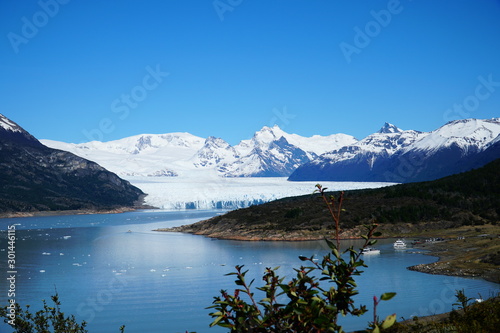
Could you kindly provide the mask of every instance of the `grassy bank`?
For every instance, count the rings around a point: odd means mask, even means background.
[[[439,261],[431,264],[423,264],[411,267],[410,269],[422,272],[434,274],[458,276],[481,277],[491,282],[500,283],[500,226],[492,225],[485,225],[476,227],[464,226],[450,229],[438,230],[429,230],[413,236],[430,237],[442,237],[446,241],[428,243],[425,242],[415,247],[430,250],[429,254],[439,257]]]

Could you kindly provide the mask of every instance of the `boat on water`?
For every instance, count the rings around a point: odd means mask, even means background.
[[[406,249],[406,245],[407,246],[405,241],[403,240],[399,239],[395,241],[393,245],[394,249]]]
[[[363,247],[362,253],[363,255],[380,254],[380,250],[375,248],[369,247],[365,247],[364,249]]]

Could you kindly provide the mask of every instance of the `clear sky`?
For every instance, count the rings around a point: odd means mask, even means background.
[[[500,117],[500,1],[496,0],[404,0],[362,1],[334,0],[135,0],[106,1],[88,0],[1,0],[0,5],[0,112],[18,123],[38,138],[78,143],[96,139],[106,141],[144,133],[188,132],[203,137],[218,136],[233,144],[250,137],[263,126],[277,124],[285,131],[305,136],[341,133],[351,134],[360,139],[376,131],[387,121],[403,129],[430,131],[453,119]]]

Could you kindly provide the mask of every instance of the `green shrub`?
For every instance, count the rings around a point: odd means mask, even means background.
[[[327,198],[323,188],[317,185],[319,191],[328,207],[331,217],[335,223],[336,237],[336,244],[329,240],[325,240],[331,251],[319,262],[312,257],[298,257],[307,264],[295,270],[296,276],[284,284],[285,278],[277,275],[277,268],[267,268],[263,276],[264,286],[256,288],[265,294],[264,298],[257,300],[252,290],[253,280],[248,282],[245,278],[248,271],[241,266],[236,266],[236,271],[226,275],[236,276],[235,283],[238,287],[231,294],[226,290],[220,290],[220,296],[214,297],[213,305],[209,307],[214,310],[209,314],[214,320],[210,326],[219,326],[227,328],[232,332],[244,333],[277,332],[283,333],[328,332],[344,332],[338,322],[339,316],[360,316],[367,311],[366,305],[356,306],[352,298],[358,294],[354,277],[362,273],[361,268],[366,266],[361,257],[361,251],[357,251],[350,247],[344,251],[340,251],[339,232],[340,214],[342,210],[343,192],[337,199],[333,197]],[[390,315],[381,323],[376,315],[376,307],[380,301],[391,299],[396,293],[385,293],[380,298],[374,297],[374,317],[369,327],[374,332],[389,328],[395,321],[396,315]],[[376,230],[376,224],[367,227],[363,248],[375,244],[376,240],[370,240],[374,236],[381,236]],[[327,288],[321,285],[321,281],[328,281],[331,287]],[[343,256],[348,256],[347,261]]]

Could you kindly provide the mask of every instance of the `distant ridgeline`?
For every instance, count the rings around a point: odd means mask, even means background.
[[[323,154],[316,159],[300,166],[290,175],[289,180],[298,181],[335,181],[394,182],[403,183],[432,180],[480,167],[500,157],[500,117],[491,119],[467,119],[452,121],[431,132],[422,132],[411,130],[402,130],[393,125],[386,123],[382,129],[353,144]]]
[[[500,158],[478,169],[432,181],[396,185],[377,189],[345,191],[342,218],[343,237],[354,237],[356,232],[349,230],[363,224],[375,222],[386,224],[386,230],[396,233],[412,225],[416,226],[421,222],[431,222],[437,228],[447,228],[463,225],[479,225],[487,223],[498,223],[500,215]],[[221,216],[172,230],[200,234],[214,237],[240,239],[319,239],[333,234],[334,227],[324,203],[316,194],[282,199],[260,205],[233,211]]]
[[[65,150],[96,162],[120,176],[173,177],[207,169],[220,177],[287,177],[293,181],[345,181],[368,182],[392,182],[403,183],[432,180],[477,168],[500,157],[500,118],[487,119],[465,119],[452,121],[431,132],[401,129],[387,122],[379,131],[359,140],[348,134],[334,134],[326,136],[315,135],[308,137],[287,133],[277,126],[269,127],[265,126],[250,139],[233,146],[222,139],[213,137],[203,138],[186,133],[153,134],[143,134],[104,143],[96,141],[75,144],[46,140],[41,140],[45,145],[57,149]]]
[[[77,156],[71,153],[46,147],[26,131],[14,122],[0,114],[0,213],[88,209],[94,210],[107,209],[134,205],[145,193],[95,163]]]

